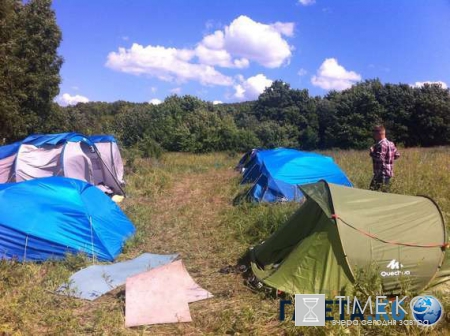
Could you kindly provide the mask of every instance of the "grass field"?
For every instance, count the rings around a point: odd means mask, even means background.
[[[179,253],[191,275],[203,287],[213,293],[214,298],[189,305],[194,322],[128,329],[124,327],[124,288],[119,288],[93,302],[89,302],[55,295],[54,290],[74,272],[92,263],[81,257],[72,256],[63,262],[47,262],[43,264],[0,262],[0,333],[21,335],[62,334],[132,335],[137,334],[169,335],[186,334],[295,335],[299,334],[338,335],[355,334],[359,335],[422,334],[423,330],[416,327],[353,327],[349,329],[337,326],[303,329],[294,327],[293,321],[278,322],[279,300],[254,292],[244,285],[242,276],[235,274],[220,274],[219,268],[235,263],[250,247],[265,238],[295,210],[296,204],[260,205],[247,204],[232,206],[232,200],[242,190],[238,187],[239,175],[232,170],[240,156],[222,153],[200,155],[169,153],[158,159],[136,160],[126,177],[128,197],[121,205],[137,227],[137,234],[126,246],[120,260],[133,258],[144,252],[161,253]],[[391,192],[414,195],[421,194],[430,196],[438,203],[448,224],[450,220],[450,148],[404,149],[396,167],[396,177]],[[371,177],[371,164],[367,152],[353,151],[332,151],[324,153],[334,157],[357,187],[367,188]],[[427,330],[427,334],[444,335],[450,333],[450,319],[445,320],[438,328]],[[450,295],[448,291],[438,296],[450,312]]]

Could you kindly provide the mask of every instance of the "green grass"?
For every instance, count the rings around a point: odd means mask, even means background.
[[[237,274],[222,274],[217,271],[225,266],[234,264],[249,248],[267,237],[295,211],[296,204],[262,205],[243,204],[233,207],[233,198],[244,190],[238,186],[239,177],[232,168],[240,157],[225,153],[217,153],[201,155],[168,153],[157,159],[135,159],[126,176],[128,198],[120,205],[137,227],[137,234],[126,246],[119,260],[134,258],[143,252],[162,253],[179,253],[190,273],[199,284],[214,294],[214,298],[191,304],[192,323],[129,328],[124,328],[124,288],[119,288],[93,302],[89,302],[57,295],[53,292],[74,272],[93,262],[80,256],[72,256],[63,262],[30,263],[0,262],[0,334],[80,334],[125,335],[143,334],[164,335],[188,334],[295,335],[299,334],[336,335],[358,334],[363,335],[420,334],[424,331],[416,327],[382,327],[348,328],[328,325],[324,328],[296,328],[292,321],[278,322],[279,300],[251,290],[244,285],[242,277]],[[450,220],[450,148],[402,150],[402,158],[398,161],[392,192],[415,195],[428,195],[438,203],[448,224]],[[371,163],[367,151],[330,151],[324,153],[334,157],[358,188],[367,188],[371,178]],[[448,320],[439,327],[431,330],[426,334],[443,335],[450,333]],[[376,286],[362,279],[359,287],[376,291]],[[450,299],[448,293],[439,297],[450,312]],[[286,315],[293,314],[289,307]]]

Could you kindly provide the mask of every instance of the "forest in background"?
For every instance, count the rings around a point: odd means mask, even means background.
[[[331,91],[323,96],[311,96],[307,90],[291,88],[289,84],[279,80],[275,82],[262,93],[256,101],[215,105],[192,96],[170,96],[160,105],[119,101],[111,103],[101,102],[80,103],[74,106],[61,107],[53,101],[59,93],[60,71],[63,60],[58,51],[62,36],[49,0],[32,0],[25,3],[19,0],[0,0],[0,145],[19,140],[33,133],[79,132],[87,134],[110,133],[115,135],[124,146],[140,148],[148,156],[161,151],[205,152],[216,151],[242,151],[257,147],[294,147],[306,150],[335,148],[350,149],[366,148],[372,144],[371,131],[374,124],[383,123],[387,128],[389,138],[398,144],[407,147],[420,146],[424,147],[446,145],[450,144],[450,91],[437,84],[426,84],[422,87],[412,87],[407,84],[388,84],[376,79],[363,81],[344,91]]]

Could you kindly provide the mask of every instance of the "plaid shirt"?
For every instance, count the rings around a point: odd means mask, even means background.
[[[375,177],[393,177],[393,165],[394,161],[400,157],[400,154],[395,146],[393,142],[390,141],[385,138],[381,140],[373,146],[374,151],[369,154],[372,158],[373,162],[373,169]]]

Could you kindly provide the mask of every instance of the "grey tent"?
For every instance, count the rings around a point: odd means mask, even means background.
[[[99,145],[104,154],[102,154],[95,143],[84,135],[76,133],[60,133],[62,134],[38,135],[32,135],[20,142],[0,147],[0,183],[17,182],[38,178],[53,176],[65,176],[85,181],[95,185],[106,192],[124,195],[123,186],[123,166],[117,146],[108,151],[107,146]]]

